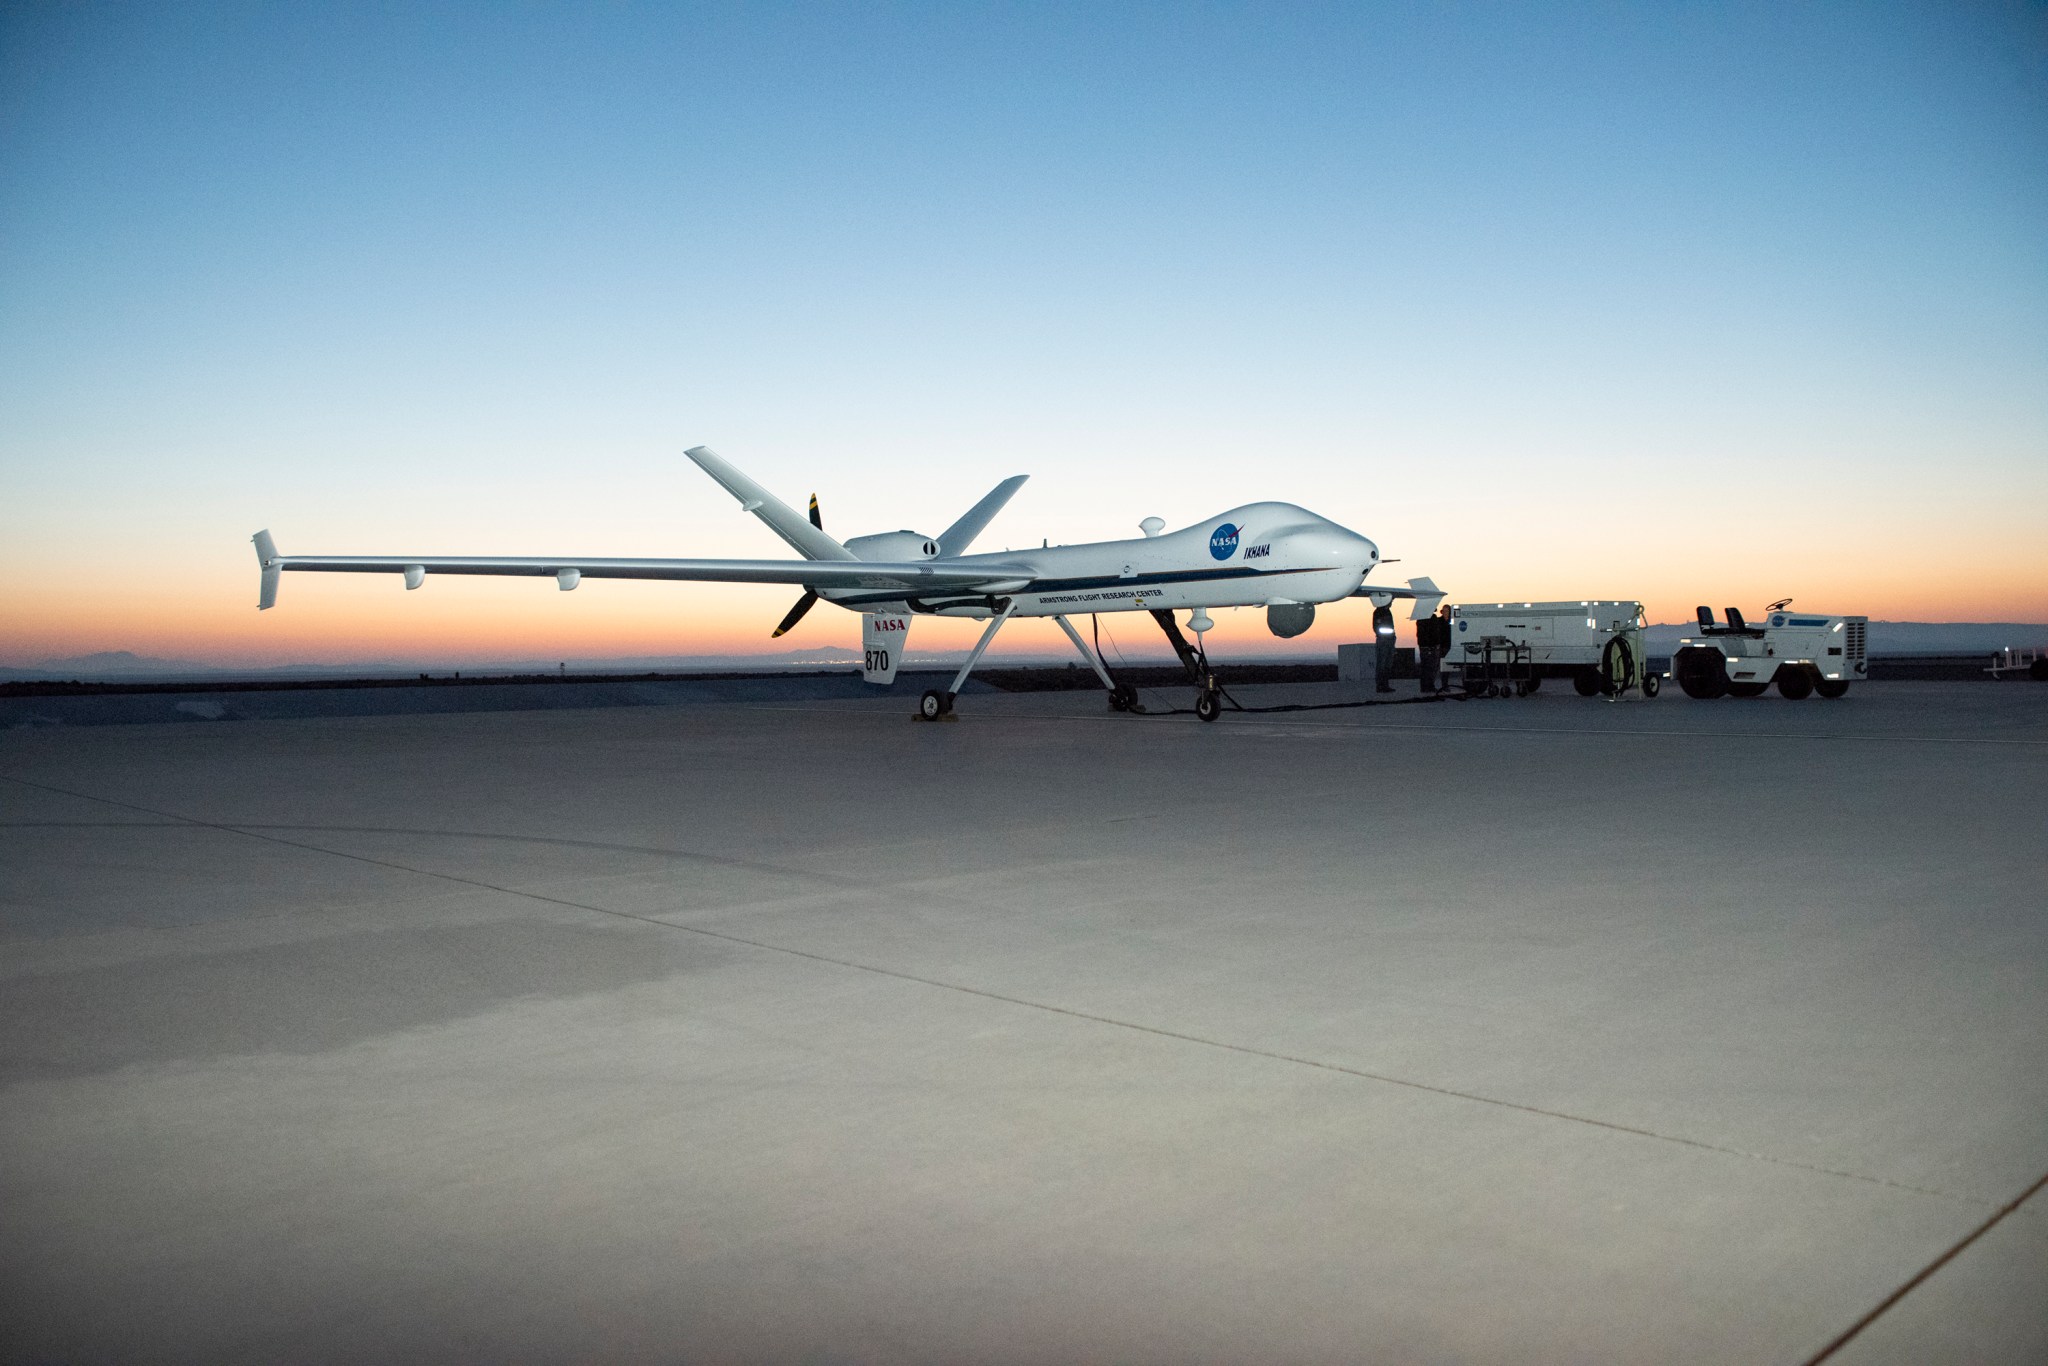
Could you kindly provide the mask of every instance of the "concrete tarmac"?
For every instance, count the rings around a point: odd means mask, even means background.
[[[0,1349],[14,1361],[514,1361],[2037,1362],[2048,1358],[2048,686],[1898,683],[1862,686],[1841,702],[1533,699],[1194,718],[1109,716],[1089,693],[970,696],[957,724],[913,724],[903,702],[840,699],[0,732]],[[1240,691],[1247,704],[1337,698],[1334,686]]]

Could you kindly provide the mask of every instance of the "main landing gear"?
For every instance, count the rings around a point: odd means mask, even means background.
[[[1213,722],[1221,716],[1224,694],[1210,667],[1203,644],[1189,644],[1169,610],[1154,610],[1151,614],[1160,625],[1198,690],[1193,713],[1203,722]],[[959,690],[1013,610],[1012,600],[1002,600],[999,613],[992,617],[971,654],[946,690],[927,690],[920,698],[917,719],[930,722],[955,720],[954,703]],[[1112,678],[1098,650],[1091,649],[1067,617],[1059,614],[1053,618],[1105,686],[1111,711],[1141,712],[1136,688]],[[1200,640],[1214,624],[1204,609],[1194,609],[1189,624]]]
[[[1151,614],[1161,627],[1198,689],[1194,710],[1200,721],[1211,722],[1218,720],[1222,710],[1223,693],[1208,665],[1205,648],[1190,644],[1180,630],[1170,610],[1153,610]],[[1108,671],[1097,648],[1092,650],[1066,616],[1054,618],[1080,654],[1101,680],[1108,694],[1108,704],[1111,711],[1132,712],[1139,710],[1137,690],[1129,684],[1116,681]],[[1198,609],[1192,614],[1190,625],[1197,633],[1198,640],[1214,624],[1204,610]]]
[[[999,610],[992,616],[973,650],[946,690],[927,690],[922,694],[916,719],[930,722],[955,720],[954,701],[960,689],[1014,609],[1014,599],[999,599]]]

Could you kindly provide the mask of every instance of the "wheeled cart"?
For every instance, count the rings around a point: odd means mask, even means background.
[[[1460,667],[1463,689],[1468,696],[1503,697],[1511,695],[1525,697],[1537,690],[1540,680],[1535,669],[1532,649],[1528,644],[1501,636],[1484,636],[1464,644]]]

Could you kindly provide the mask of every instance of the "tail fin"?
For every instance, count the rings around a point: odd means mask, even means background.
[[[906,615],[866,613],[862,615],[863,631],[863,676],[865,682],[878,685],[891,684],[900,665],[911,618]]]
[[[281,572],[280,559],[271,533],[266,529],[258,532],[252,537],[261,570],[261,581],[259,601],[259,610],[267,610],[275,605]]]
[[[808,560],[851,560],[856,557],[837,541],[704,445],[686,451],[687,455],[740,501],[743,510],[753,513]]]
[[[951,557],[964,554],[971,543],[1030,476],[1020,475],[1006,480],[985,496],[937,538],[940,557]]]

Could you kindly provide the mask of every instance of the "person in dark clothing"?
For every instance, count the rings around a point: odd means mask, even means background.
[[[1449,650],[1451,630],[1449,605],[1445,605],[1435,614],[1416,623],[1420,690],[1425,694],[1440,691],[1440,663]]]

